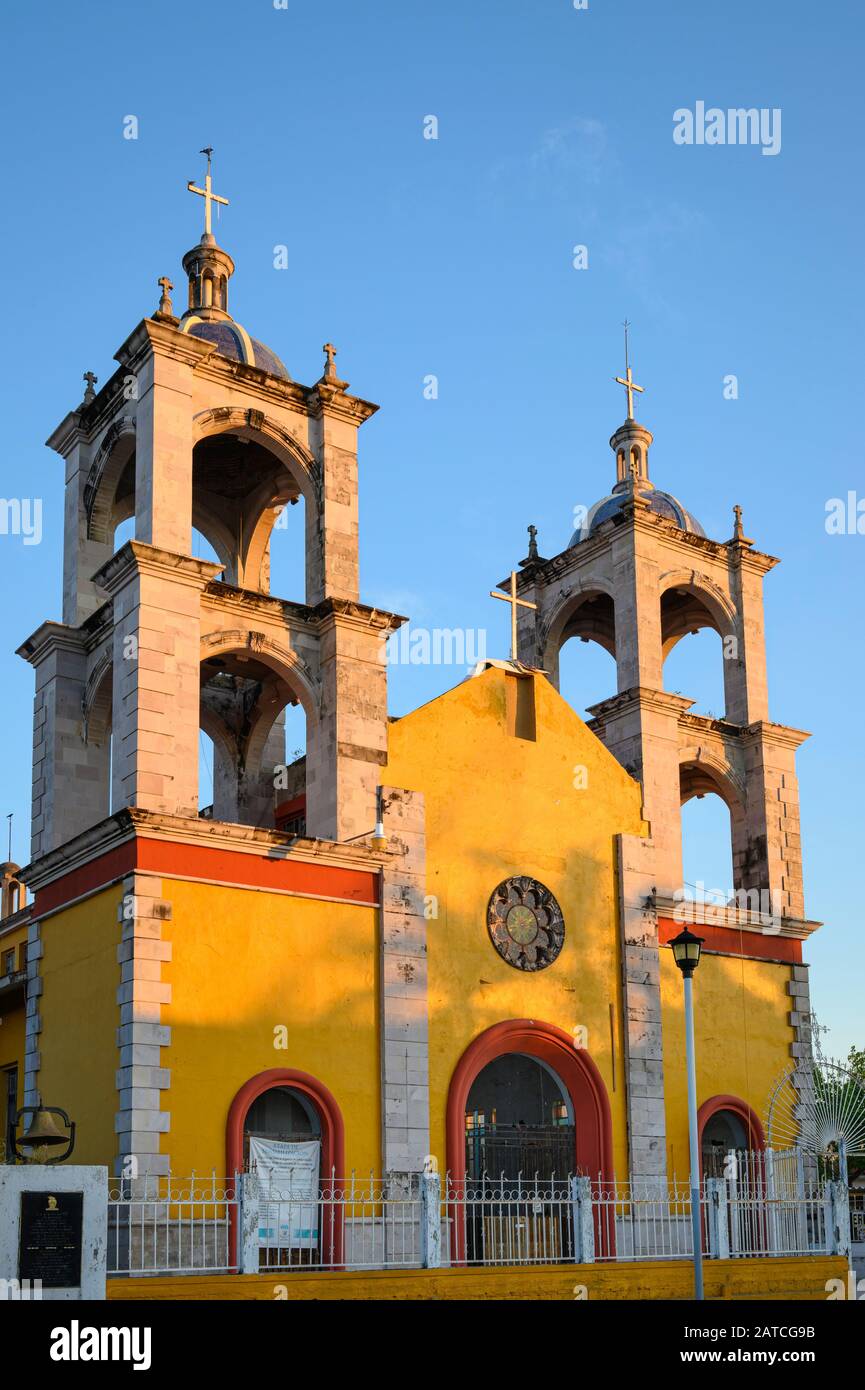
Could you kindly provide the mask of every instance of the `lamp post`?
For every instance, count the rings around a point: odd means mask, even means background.
[[[689,1129],[691,1213],[694,1260],[694,1276],[695,1300],[704,1300],[702,1253],[700,1193],[700,1161],[697,1116],[696,1077],[692,977],[699,963],[703,941],[686,928],[670,942],[675,961],[683,975]]]

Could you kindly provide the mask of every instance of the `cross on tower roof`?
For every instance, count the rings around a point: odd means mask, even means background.
[[[194,193],[203,197],[205,201],[205,235],[212,236],[212,220],[211,203],[229,206],[229,200],[212,192],[211,165],[213,147],[206,147],[199,152],[206,154],[207,158],[207,167],[205,179],[205,185],[203,189],[195,185],[193,181],[188,181],[187,188]]]
[[[627,420],[634,420],[633,407],[633,392],[644,393],[644,388],[633,382],[632,373],[629,361],[629,324],[627,319],[623,325],[625,332],[625,346],[626,368],[625,378],[615,377],[616,382],[626,388],[627,394]]]

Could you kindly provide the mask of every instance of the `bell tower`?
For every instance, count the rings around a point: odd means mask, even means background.
[[[633,382],[626,341],[626,374],[615,379],[627,392],[627,417],[609,440],[616,464],[613,490],[592,507],[564,550],[548,560],[539,556],[535,540],[520,566],[518,593],[533,606],[519,609],[519,657],[525,664],[544,670],[558,687],[559,650],[571,638],[598,642],[616,660],[617,690],[592,708],[591,728],[640,784],[651,838],[623,837],[619,849],[625,1027],[633,1174],[649,1176],[663,1172],[664,1122],[657,910],[667,903],[667,917],[683,896],[681,805],[692,797],[716,791],[726,803],[731,815],[734,891],[755,915],[772,913],[769,929],[796,934],[804,913],[796,751],[808,734],[769,719],[762,582],[778,560],[757,550],[744,531],[738,506],[731,538],[715,542],[676,498],[652,484],[649,465],[653,434],[634,418],[634,394],[644,390]],[[721,636],[726,709],[721,719],[691,713],[694,701],[663,689],[664,658],[683,637],[707,626]]]
[[[346,840],[374,827],[379,766],[385,761],[387,720],[384,639],[402,620],[360,602],[358,559],[358,429],[378,408],[348,391],[328,343],[322,376],[309,388],[294,381],[279,358],[229,313],[229,283],[236,267],[212,233],[212,209],[229,201],[214,191],[209,148],[204,186],[187,185],[204,203],[204,231],[182,262],[188,281],[187,309],[175,315],[169,278],[161,276],[159,308],[139,323],[115,354],[119,367],[97,392],[90,372],[84,401],[66,416],[47,442],[64,458],[66,477],[63,622],[45,622],[19,649],[36,671],[32,852],[34,860],[125,806],[160,815],[198,817],[198,748],[200,727],[214,739],[214,819],[273,828],[281,775],[288,778],[309,836]],[[305,512],[305,593],[281,599],[270,594],[270,549],[284,510],[300,502]],[[307,717],[306,762],[285,770],[284,709],[299,702]],[[220,563],[194,558],[193,527],[211,543]],[[115,551],[116,526],[134,516],[134,537]]]

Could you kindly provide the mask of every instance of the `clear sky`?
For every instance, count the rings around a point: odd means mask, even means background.
[[[157,276],[170,274],[183,301],[182,254],[199,238],[201,209],[185,182],[202,177],[201,146],[215,146],[214,187],[232,200],[215,231],[237,262],[229,303],[238,320],[279,354],[298,381],[316,380],[328,338],[353,391],[383,406],[361,433],[362,597],[411,616],[415,625],[486,630],[489,655],[507,655],[507,611],[487,593],[525,553],[530,521],[547,556],[567,545],[575,506],[592,504],[614,481],[608,438],[623,418],[621,320],[631,319],[635,377],[647,387],[637,414],[653,431],[652,480],[679,496],[715,540],[728,538],[737,501],[757,547],[784,560],[766,581],[771,718],[814,733],[799,755],[807,912],[827,924],[809,945],[815,1004],[837,1053],[864,1043],[862,912],[857,895],[863,829],[862,592],[864,536],[826,534],[826,501],[865,489],[861,438],[862,350],[861,7],[852,1],[591,0],[581,11],[569,0],[298,0],[120,5],[94,0],[80,8],[51,1],[8,13],[2,106],[4,315],[2,496],[43,499],[42,543],[0,534],[4,747],[3,812],[15,811],[13,856],[28,859],[32,673],[13,650],[42,620],[60,617],[63,464],[42,442],[81,396],[83,371],[110,376],[115,349],[158,300]],[[781,148],[674,143],[674,111],[705,106],[781,109]],[[711,796],[687,808],[686,878],[730,886],[727,811]],[[697,709],[722,713],[720,644],[713,633],[683,641],[666,669],[667,687],[697,698]],[[563,653],[563,691],[579,709],[614,692],[613,662],[595,647],[572,643]],[[400,714],[456,683],[465,670],[442,666],[392,667],[391,710]],[[298,554],[291,526],[274,544],[274,591],[300,599]],[[574,246],[588,247],[588,270],[573,268]],[[738,400],[724,399],[724,377],[738,377]],[[438,118],[438,140],[424,139],[424,117]],[[287,247],[287,270],[274,268],[274,247]],[[438,377],[438,399],[425,398],[427,377]]]

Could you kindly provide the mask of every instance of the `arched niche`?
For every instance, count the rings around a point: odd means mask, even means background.
[[[345,1178],[345,1128],[341,1110],[332,1092],[314,1076],[296,1069],[275,1068],[260,1073],[246,1081],[235,1095],[229,1108],[226,1124],[226,1169],[228,1181],[245,1170],[244,1152],[248,1117],[251,1109],[262,1096],[275,1089],[287,1089],[308,1107],[316,1117],[321,1145],[320,1169],[322,1193],[327,1197]],[[341,1221],[323,1224],[322,1261],[332,1267],[339,1267],[343,1257],[343,1230]],[[230,1221],[230,1257],[232,1264],[237,1260],[237,1207],[232,1206]]]

